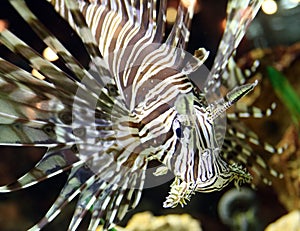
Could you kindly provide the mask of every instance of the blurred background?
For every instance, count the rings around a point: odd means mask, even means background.
[[[237,194],[232,185],[219,192],[205,194],[197,193],[185,208],[163,209],[162,204],[168,194],[170,182],[150,189],[145,189],[141,202],[135,210],[129,213],[121,224],[124,227],[132,215],[144,211],[151,211],[154,215],[177,214],[187,213],[200,222],[203,231],[256,230],[265,230],[266,226],[290,211],[300,208],[300,199],[299,132],[299,118],[297,114],[289,111],[287,104],[277,92],[268,77],[267,67],[274,67],[283,74],[298,96],[300,95],[300,65],[299,61],[300,47],[300,0],[264,0],[262,8],[251,25],[237,52],[236,61],[244,71],[257,59],[261,63],[257,71],[261,83],[257,90],[250,97],[250,101],[261,108],[268,108],[273,101],[277,103],[277,108],[271,117],[262,119],[246,119],[242,121],[254,130],[262,139],[276,146],[279,142],[289,143],[292,149],[280,157],[269,157],[268,162],[276,169],[285,172],[285,178],[268,187],[260,182],[256,182],[257,190],[252,190],[246,186],[241,195]],[[7,194],[0,194],[0,231],[19,231],[26,230],[43,216],[54,201],[67,178],[66,173],[27,189]],[[223,0],[197,0],[196,12],[191,27],[191,34],[188,51],[193,54],[196,49],[203,47],[210,51],[210,55],[205,65],[210,68],[213,62],[225,24],[226,7],[227,1]],[[81,63],[88,66],[88,57],[75,33],[68,27],[67,23],[56,14],[47,2],[39,0],[26,1],[32,10],[47,27],[56,35]],[[41,157],[45,150],[41,148],[14,148],[1,146],[0,177],[0,185],[11,183],[31,168]],[[7,27],[48,59],[59,65],[60,60],[45,46],[7,2],[3,0],[0,4],[0,31]],[[75,203],[71,203],[54,222],[47,226],[44,230],[66,230],[74,209]],[[23,61],[0,44],[0,56],[7,59],[31,72],[38,77],[42,78]],[[167,12],[168,33],[175,19],[178,0],[169,0]],[[254,223],[251,229],[243,228],[242,222],[235,217],[244,213],[248,211],[244,218],[249,223]],[[79,230],[85,230],[87,225],[84,221]],[[263,150],[253,147],[255,152],[263,152]]]

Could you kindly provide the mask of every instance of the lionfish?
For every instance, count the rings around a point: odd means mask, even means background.
[[[0,192],[9,192],[30,186],[69,170],[68,178],[57,199],[47,213],[31,230],[39,230],[52,221],[74,197],[79,196],[76,208],[69,226],[69,230],[76,230],[86,214],[92,212],[88,230],[96,230],[100,222],[104,222],[103,229],[107,230],[123,219],[128,210],[136,207],[140,200],[149,161],[155,160],[161,163],[155,174],[160,175],[172,172],[175,178],[163,207],[172,207],[185,204],[195,192],[210,192],[222,189],[233,181],[237,187],[242,182],[250,182],[252,178],[246,167],[260,175],[265,181],[270,182],[259,172],[258,167],[268,170],[269,174],[278,177],[279,173],[269,167],[260,155],[252,153],[249,143],[264,146],[267,151],[274,153],[281,151],[259,141],[254,134],[247,130],[241,132],[236,121],[238,115],[259,116],[270,113],[271,108],[265,111],[246,108],[244,112],[227,113],[227,122],[225,111],[254,88],[257,82],[245,83],[246,78],[242,73],[236,75],[232,56],[244,35],[248,26],[259,10],[262,0],[230,0],[227,7],[227,24],[213,65],[207,76],[196,76],[202,84],[195,84],[191,77],[201,67],[208,56],[208,52],[203,47],[190,56],[185,51],[190,33],[189,29],[194,12],[195,1],[180,1],[175,22],[169,34],[165,36],[167,2],[152,0],[47,0],[79,36],[91,60],[88,68],[78,62],[60,40],[48,30],[26,4],[25,0],[9,0],[9,2],[45,44],[53,50],[63,62],[68,72],[48,60],[7,29],[0,32],[0,43],[25,60],[46,79],[38,79],[25,70],[4,59],[0,58],[0,127],[0,145],[47,147],[47,151],[33,169],[14,183],[1,187]],[[223,97],[219,93],[221,84],[231,90]],[[249,167],[247,162],[251,158],[255,160]]]

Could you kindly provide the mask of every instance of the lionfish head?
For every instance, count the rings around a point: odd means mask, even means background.
[[[223,99],[215,101],[211,104],[197,95],[192,93],[177,97],[175,107],[178,113],[173,123],[173,131],[177,138],[176,150],[166,163],[174,174],[176,178],[171,186],[170,194],[164,204],[164,207],[174,207],[178,204],[184,205],[194,192],[210,192],[223,189],[233,180],[237,187],[242,183],[251,181],[251,175],[239,165],[235,164],[231,165],[223,160],[221,153],[222,138],[225,124],[225,117],[221,115],[232,105],[255,87],[257,82],[234,88]]]

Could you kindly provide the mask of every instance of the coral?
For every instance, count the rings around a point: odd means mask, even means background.
[[[117,227],[116,226],[116,230],[121,231],[203,231],[198,220],[193,219],[190,215],[186,214],[173,214],[162,216],[155,216],[149,212],[141,212],[143,213],[138,213],[133,216],[125,228]]]
[[[300,147],[300,142],[298,134],[299,130],[295,126],[291,126],[286,132],[279,144],[279,146],[283,144],[289,145],[282,155],[275,155],[271,158],[270,163],[277,169],[284,174],[284,179],[273,181],[273,185],[278,195],[279,199],[284,206],[289,211],[296,209],[300,209]],[[299,225],[300,227],[300,220]]]

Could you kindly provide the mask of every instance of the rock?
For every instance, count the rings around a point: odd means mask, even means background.
[[[266,227],[265,231],[284,231],[282,230],[291,231],[300,231],[300,210],[295,210],[283,216],[276,221]]]

